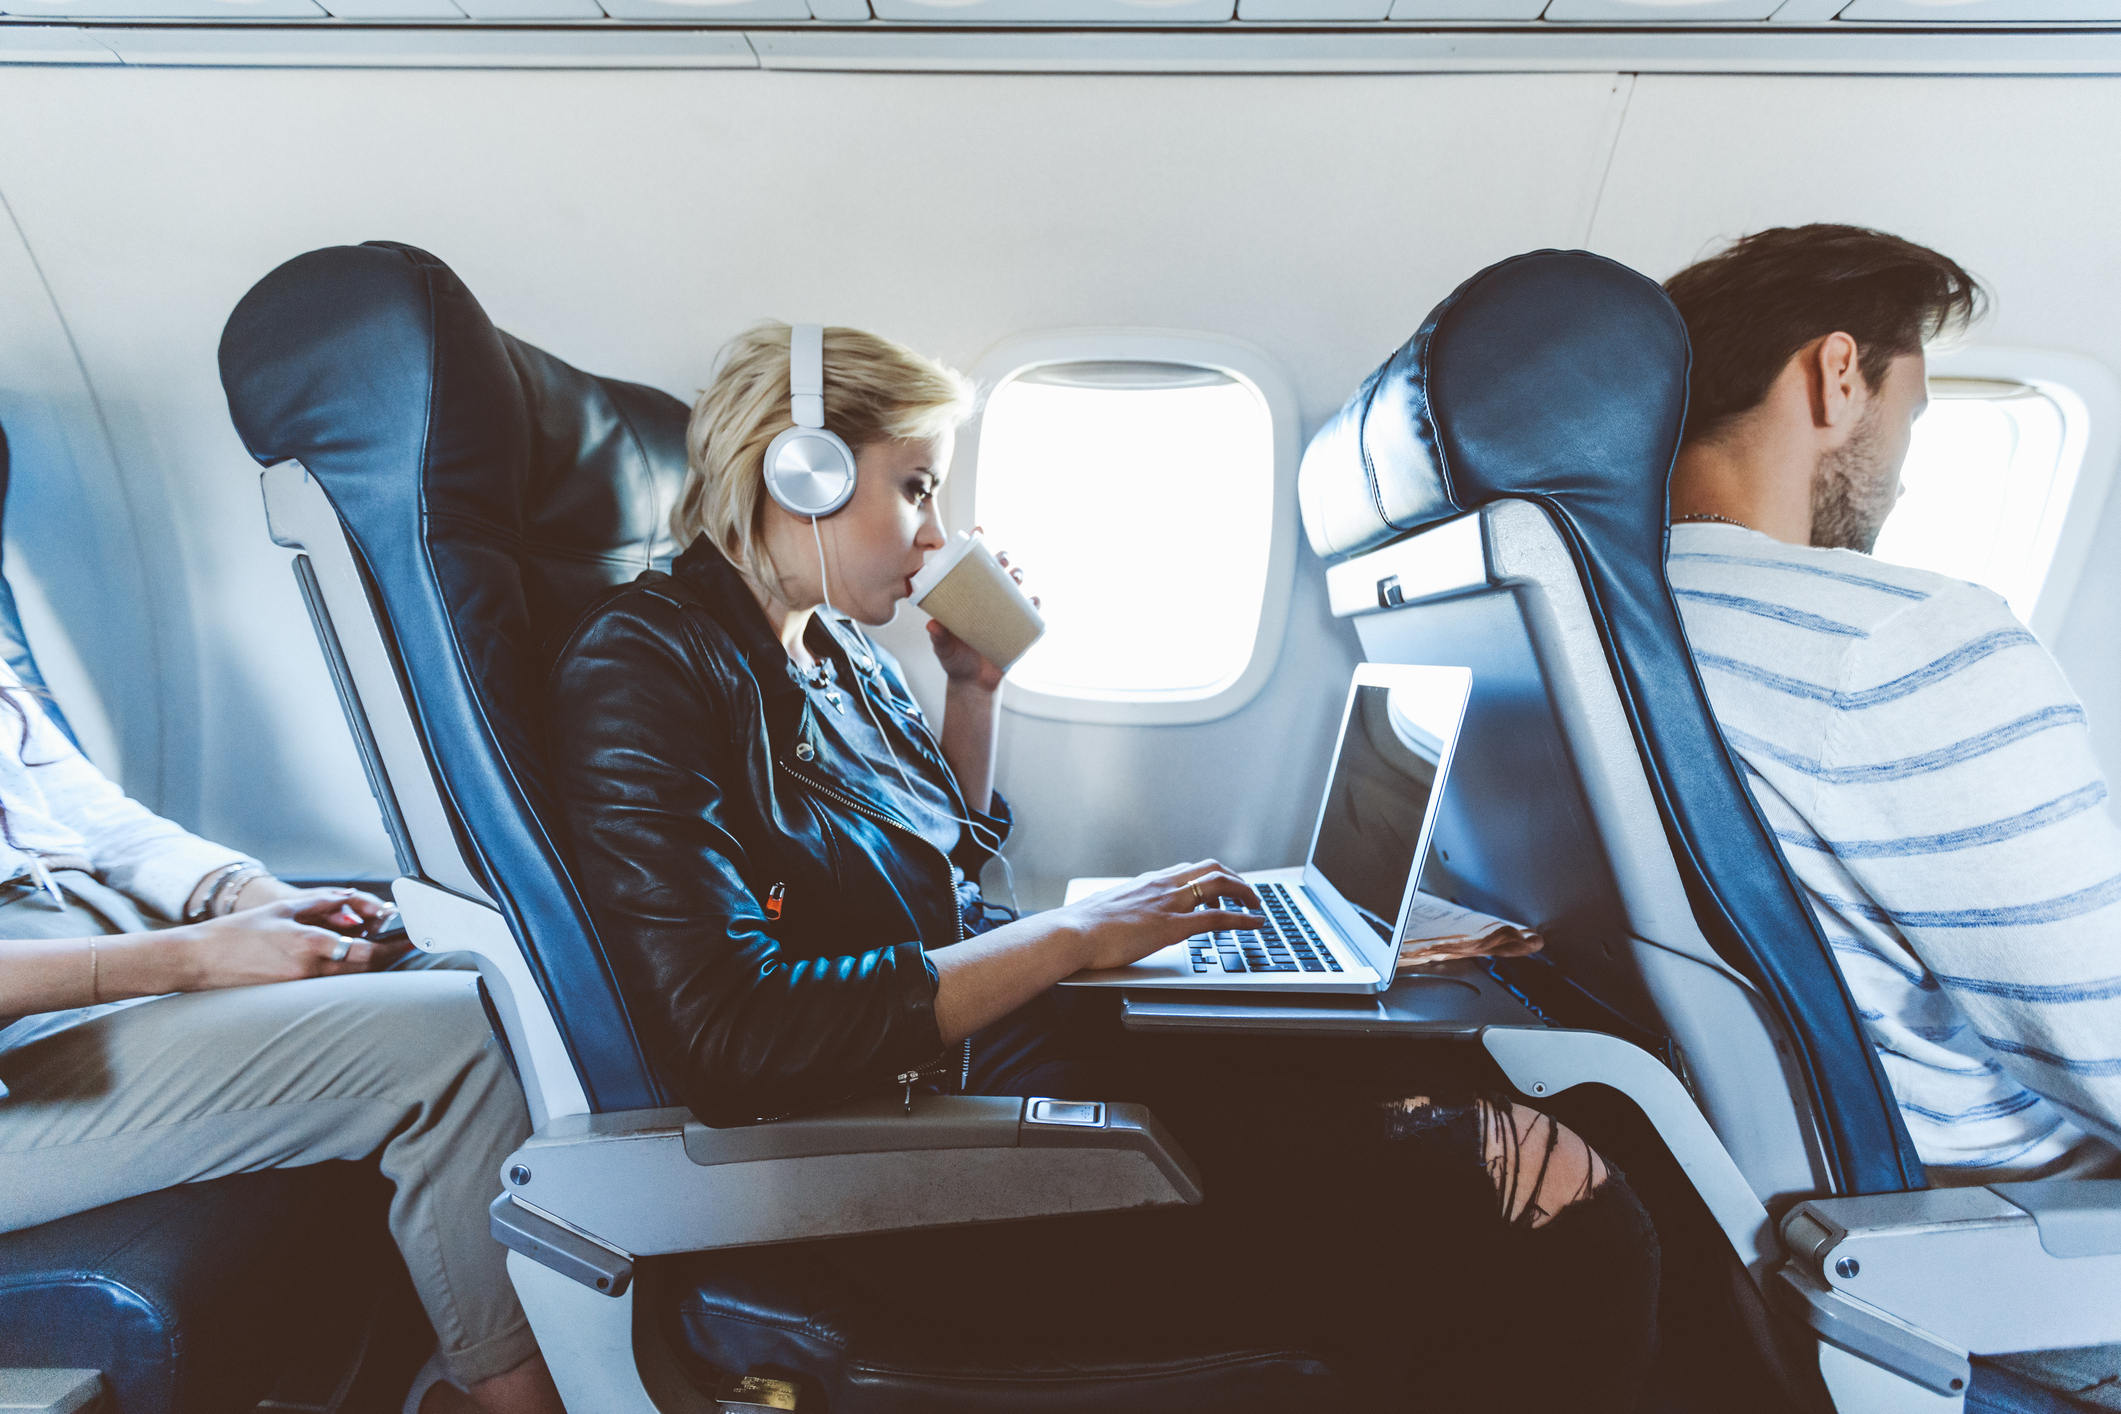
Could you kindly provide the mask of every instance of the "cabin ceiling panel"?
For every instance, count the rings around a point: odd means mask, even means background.
[[[122,62],[116,54],[84,30],[60,26],[32,26],[16,24],[0,24],[0,65],[68,65],[91,64],[115,65]]]
[[[969,367],[1000,338],[1052,326],[1135,325],[1215,331],[1259,344],[1292,373],[1307,432],[1463,277],[1505,252],[1581,242],[1621,99],[1612,75],[1340,79],[819,75],[748,72],[588,74],[17,70],[0,90],[0,132],[68,111],[40,142],[0,148],[0,176],[77,336],[129,465],[167,490],[170,523],[151,527],[180,553],[194,603],[178,647],[199,661],[204,699],[203,827],[275,860],[352,861],[380,834],[282,553],[267,542],[253,467],[230,428],[214,365],[221,324],[243,291],[278,262],[319,245],[388,237],[424,246],[453,264],[502,326],[583,367],[693,395],[719,343],[760,316],[865,324]],[[1205,730],[1012,725],[1011,786],[1027,815],[1026,854],[1057,878],[1215,850],[1261,865],[1296,857],[1302,825],[1253,801],[1315,798],[1322,761],[1280,745],[1328,733],[1354,647],[1322,609],[1293,617],[1276,680],[1245,710]],[[1110,794],[1076,805],[1089,760]],[[1259,760],[1261,776],[1233,780],[1229,760]],[[1175,782],[1215,782],[1180,800]]]
[[[1591,247],[1662,278],[1732,237],[1768,226],[1830,220],[1878,227],[1934,247],[1961,262],[1990,287],[1997,304],[1978,341],[2088,356],[2121,371],[2121,252],[2110,236],[2121,221],[2121,151],[2092,135],[2121,128],[2121,83],[2100,79],[1880,79],[1861,83],[1811,78],[1692,78],[1644,75],[1637,83],[1591,237]],[[2096,537],[2107,553],[2093,556],[2077,585],[2062,632],[2051,645],[2088,707],[2095,742],[2110,779],[2121,772],[2121,581],[2121,496],[2108,501]]]

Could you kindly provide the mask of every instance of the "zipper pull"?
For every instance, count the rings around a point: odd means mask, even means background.
[[[896,1080],[904,1086],[904,1104],[905,1112],[911,1114],[913,1106],[912,1097],[913,1087],[920,1077],[920,1072],[916,1069],[904,1072],[897,1076]]]
[[[764,904],[767,920],[777,920],[781,917],[784,905],[785,883],[775,883],[769,890]]]

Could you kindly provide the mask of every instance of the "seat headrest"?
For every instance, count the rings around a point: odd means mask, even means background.
[[[1499,498],[1564,495],[1576,500],[1629,500],[1628,519],[1649,515],[1662,533],[1665,482],[1686,403],[1690,351],[1682,320],[1657,283],[1621,264],[1586,252],[1545,250],[1514,257],[1475,274],[1436,307],[1420,328],[1313,437],[1301,465],[1298,495],[1310,544],[1321,557],[1356,554]]]
[[[221,345],[222,376],[238,431],[261,465],[298,457],[323,483],[345,514],[354,479],[420,470],[426,513],[458,523],[449,540],[504,556],[521,586],[526,625],[540,641],[562,631],[595,593],[670,560],[673,550],[668,521],[685,474],[685,406],[659,390],[587,374],[495,327],[456,275],[430,254],[394,242],[308,252],[280,266],[255,287],[232,314]]]

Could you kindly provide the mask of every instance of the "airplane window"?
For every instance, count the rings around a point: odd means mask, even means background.
[[[1254,662],[1276,551],[1277,427],[1268,400],[1250,380],[1216,368],[1155,360],[1076,359],[1021,368],[990,393],[977,435],[977,511],[990,542],[1019,559],[1042,599],[1048,631],[1011,673],[1014,686],[1040,696],[1133,703],[1201,701],[1227,692]]]
[[[1903,473],[1903,493],[1874,546],[1876,557],[1982,584],[2003,596],[2019,619],[2029,623],[2052,561],[2082,454],[2082,437],[2072,440],[2064,410],[2055,398],[2028,384],[1988,378],[1933,378],[1929,408],[1917,422]]]

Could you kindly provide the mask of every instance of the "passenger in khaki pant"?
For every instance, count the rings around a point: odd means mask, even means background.
[[[396,1187],[389,1224],[441,1343],[423,1413],[565,1414],[486,1224],[502,1161],[530,1132],[524,1100],[490,1031],[468,970],[380,971],[403,951],[363,939],[389,907],[352,889],[295,890],[250,860],[150,814],[101,776],[0,664],[0,1232],[32,1226],[148,1191],[244,1171],[336,1160],[375,1160]]]

